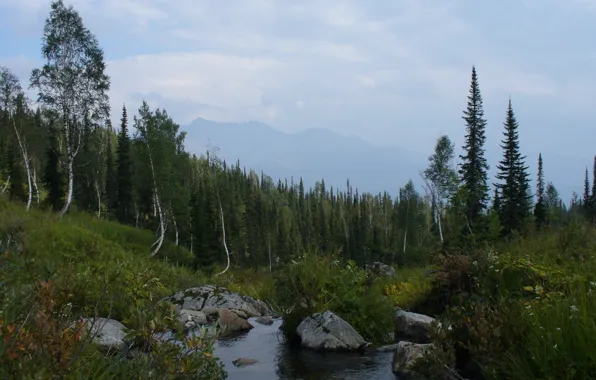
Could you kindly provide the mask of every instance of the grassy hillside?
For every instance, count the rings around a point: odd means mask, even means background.
[[[103,378],[143,378],[152,371],[167,379],[185,368],[172,347],[153,350],[151,354],[132,360],[100,355],[95,348],[68,327],[80,317],[109,317],[122,321],[126,326],[135,330],[133,339],[149,341],[154,333],[174,326],[173,310],[156,306],[158,300],[180,289],[205,283],[205,276],[184,266],[191,262],[192,256],[186,250],[166,243],[158,257],[152,259],[148,253],[154,236],[149,232],[97,219],[85,214],[72,214],[62,219],[33,209],[26,213],[23,206],[0,199],[0,308],[0,355],[0,378],[51,378],[62,375],[70,379]],[[195,358],[194,365],[203,368],[206,378],[217,378],[218,363],[211,358],[209,345]]]

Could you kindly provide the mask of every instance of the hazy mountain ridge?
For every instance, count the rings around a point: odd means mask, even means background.
[[[186,147],[189,152],[199,154],[204,153],[210,145],[219,148],[219,157],[230,163],[235,163],[238,159],[243,167],[267,174],[275,180],[293,177],[296,182],[301,176],[306,186],[312,186],[317,181],[324,179],[327,187],[332,186],[336,188],[345,189],[347,178],[354,189],[374,193],[387,191],[393,194],[411,178],[419,183],[419,171],[426,166],[426,156],[430,153],[418,154],[395,147],[380,147],[354,136],[344,136],[326,129],[309,129],[296,133],[285,133],[261,122],[231,123],[220,123],[199,118],[180,129],[187,132]]]

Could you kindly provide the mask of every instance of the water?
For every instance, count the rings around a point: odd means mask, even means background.
[[[256,322],[251,317],[250,321],[254,328],[248,332],[234,337],[218,340],[215,353],[224,364],[230,380],[396,380],[391,370],[392,352],[369,352],[365,354],[339,353],[319,353],[308,350],[290,349],[284,342],[283,336],[279,328],[282,320],[275,320],[272,326],[262,325]],[[232,361],[241,357],[259,360],[257,363],[239,368],[233,365]]]

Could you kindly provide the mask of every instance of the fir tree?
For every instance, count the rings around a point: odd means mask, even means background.
[[[464,112],[463,118],[466,123],[465,145],[463,147],[465,153],[460,156],[462,163],[459,171],[465,192],[466,192],[465,215],[470,228],[482,229],[481,222],[483,212],[487,206],[488,195],[487,174],[489,167],[484,156],[484,152],[486,120],[484,118],[483,104],[476,71],[475,67],[472,68],[471,84],[468,99],[467,108]]]
[[[512,106],[510,98],[508,105],[506,120],[504,124],[505,128],[504,134],[505,138],[502,142],[503,158],[497,167],[499,171],[496,178],[504,182],[497,185],[502,190],[500,219],[504,234],[506,234],[516,230],[520,231],[525,220],[528,215],[530,207],[528,192],[529,186],[527,168],[521,155],[519,145],[518,124]]]
[[[590,198],[590,202],[591,206],[590,211],[590,218],[593,223],[596,219],[596,156],[594,156],[593,171],[593,177],[592,188]]]
[[[546,220],[546,210],[544,196],[545,191],[544,186],[543,162],[541,154],[539,154],[538,161],[537,187],[536,198],[536,203],[534,213],[537,229],[543,226]]]
[[[118,221],[122,223],[131,223],[133,214],[133,186],[132,163],[130,138],[128,134],[128,128],[127,111],[125,106],[123,106],[120,132],[118,136],[116,185],[117,189],[116,214]]]

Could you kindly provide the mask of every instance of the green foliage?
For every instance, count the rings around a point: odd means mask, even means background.
[[[213,355],[213,338],[205,336],[196,338],[183,336],[171,305],[158,303],[160,299],[186,287],[195,286],[205,281],[201,274],[148,257],[146,242],[151,241],[153,236],[144,231],[94,219],[82,214],[73,214],[65,218],[36,211],[25,212],[23,208],[0,199],[0,291],[4,295],[0,301],[0,377],[29,379],[61,377],[67,379],[103,378],[112,379],[130,378],[197,379],[225,379],[222,365]],[[89,342],[80,324],[71,330],[71,323],[81,317],[101,316],[121,320],[131,331],[128,337],[137,353],[121,353],[108,357]],[[172,329],[179,331],[177,337],[181,344],[173,342],[156,343],[163,333]],[[171,257],[188,258],[189,252],[168,245],[163,251],[170,251]]]
[[[383,290],[382,286],[375,286],[365,271],[361,269],[352,261],[344,265],[333,256],[321,256],[313,254],[305,254],[302,258],[287,265],[276,277],[277,301],[285,311],[284,316],[284,332],[291,337],[295,334],[296,328],[302,319],[315,313],[330,310],[351,324],[365,339],[375,343],[386,342],[393,326],[392,315],[392,308],[390,300],[382,294]]]

